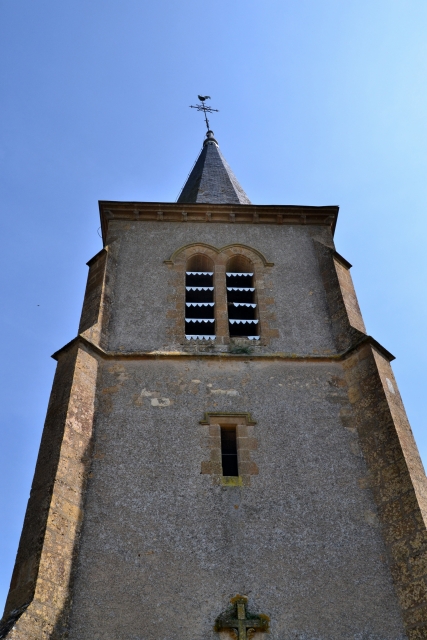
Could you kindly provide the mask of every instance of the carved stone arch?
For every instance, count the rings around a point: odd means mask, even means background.
[[[213,277],[215,301],[215,342],[208,348],[215,348],[230,344],[226,279],[226,268],[230,259],[239,255],[249,260],[253,267],[257,301],[260,334],[260,340],[256,342],[247,340],[249,347],[268,345],[271,338],[277,337],[277,330],[272,327],[271,321],[274,321],[274,314],[270,308],[274,301],[268,276],[268,268],[273,266],[260,251],[250,246],[238,243],[228,245],[219,249],[212,245],[202,242],[186,244],[174,251],[169,260],[163,262],[170,268],[170,291],[169,300],[174,302],[173,306],[166,311],[169,319],[168,332],[173,342],[188,346],[190,350],[194,348],[191,343],[187,342],[185,335],[185,315],[186,303],[185,274],[189,259],[199,254],[212,260],[214,273]]]
[[[250,259],[252,262],[261,264],[265,267],[270,267],[274,266],[274,262],[269,262],[262,253],[258,250],[252,247],[239,243],[235,243],[223,247],[219,250],[219,254],[225,253],[231,257],[234,255],[239,254],[243,255]]]
[[[254,272],[254,261],[247,256],[240,252],[228,258],[226,265],[226,272]]]
[[[258,253],[252,251],[248,248],[240,247],[235,245],[231,245],[221,250],[217,258],[217,262],[222,265],[226,268],[231,259],[238,256],[241,256],[248,260],[253,266],[256,269],[263,270],[265,266],[263,260],[259,257]]]
[[[202,253],[207,255],[215,261],[216,257],[220,250],[213,246],[206,243],[190,243],[192,244],[185,245],[174,251],[169,260],[165,260],[164,263],[169,265],[185,263],[190,256],[196,253]]]
[[[265,257],[259,250],[243,244],[238,243],[227,245],[219,249],[207,243],[192,243],[176,249],[169,259],[164,261],[165,264],[175,264],[183,252],[187,259],[195,250],[199,250],[202,254],[206,252],[209,255],[214,256],[225,252],[228,255],[236,253],[241,253],[253,260],[256,255],[265,268],[274,266],[274,263],[268,261]]]

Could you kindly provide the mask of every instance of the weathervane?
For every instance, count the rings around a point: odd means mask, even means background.
[[[207,113],[218,112],[220,111],[209,106],[205,105],[205,100],[211,99],[210,96],[204,96],[198,95],[198,97],[202,104],[198,104],[194,106],[192,105],[191,104],[190,108],[194,108],[204,113],[205,123],[206,121],[207,130],[210,131],[210,129],[209,122],[207,117]]]

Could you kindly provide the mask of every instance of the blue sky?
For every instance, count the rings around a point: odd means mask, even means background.
[[[140,0],[4,1],[0,5],[0,76],[2,91],[0,126],[0,177],[2,224],[1,280],[2,284],[1,432],[2,468],[0,491],[0,608],[6,596],[32,477],[55,365],[48,356],[76,335],[87,273],[86,263],[101,247],[97,200],[174,201],[200,149],[205,129],[200,115],[188,108],[200,93],[212,95],[212,105],[221,110],[210,120],[222,150],[253,204],[341,205],[336,238],[337,250],[354,265],[352,273],[368,332],[398,357],[393,366],[423,459],[427,461],[426,329],[427,325],[426,279],[427,131],[427,3],[423,0],[218,0],[209,4],[193,0],[144,2]]]

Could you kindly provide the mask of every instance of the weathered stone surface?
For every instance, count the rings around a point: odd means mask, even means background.
[[[345,360],[345,371],[352,385],[349,390],[349,397],[354,409],[354,422],[358,430],[361,445],[367,465],[369,483],[377,504],[379,517],[382,524],[383,536],[391,562],[391,569],[410,638],[422,638],[427,620],[425,614],[427,599],[427,567],[425,547],[426,541],[426,510],[425,474],[388,360],[370,345],[364,345]],[[373,403],[375,408],[367,409]]]
[[[77,549],[79,533],[83,515],[83,497],[90,457],[97,370],[97,359],[77,346],[63,353],[57,368],[35,473],[9,594],[0,631],[0,636],[18,640],[31,640],[41,638],[60,638],[66,627],[71,593],[72,566]]]
[[[101,388],[110,390],[107,403],[99,405],[95,440],[100,456],[93,462],[87,497],[70,635],[71,640],[108,637],[172,638],[178,614],[180,618],[180,638],[217,638],[212,628],[216,617],[226,606],[231,593],[248,593],[254,609],[265,612],[271,619],[273,639],[306,633],[306,637],[334,639],[355,637],[363,630],[368,638],[404,638],[403,630],[372,494],[357,483],[368,473],[362,455],[354,450],[358,435],[341,425],[341,407],[349,408],[342,366],[338,363],[270,363],[237,359],[229,362],[191,360],[183,366],[179,360],[103,363]],[[252,476],[250,486],[236,487],[213,486],[209,475],[201,474],[201,465],[210,455],[212,442],[206,441],[207,426],[198,424],[206,411],[230,413],[248,410],[257,422],[251,429],[259,447],[250,452],[259,469],[259,475]],[[154,395],[171,400],[167,406],[154,406],[151,401]],[[214,394],[215,389],[236,389],[234,396]],[[214,424],[209,438],[216,441]]]
[[[112,307],[108,338],[108,349],[126,351],[181,350],[189,344],[178,331],[176,319],[167,316],[168,310],[178,309],[177,303],[184,302],[185,264],[180,265],[181,271],[163,263],[176,251],[193,243],[205,243],[219,250],[230,245],[242,245],[258,250],[274,267],[265,267],[263,274],[256,264],[256,285],[258,296],[276,316],[276,320],[267,319],[265,335],[263,330],[261,338],[268,338],[268,346],[260,350],[304,354],[330,354],[336,351],[324,287],[318,266],[312,234],[320,234],[324,231],[317,227],[277,227],[264,225],[200,224],[196,223],[172,224],[169,233],[165,233],[165,223],[147,222],[130,224],[112,220],[110,224],[110,234],[121,239],[113,242],[109,250],[117,262],[115,269],[116,284],[111,295]],[[225,313],[226,292],[217,291],[219,310],[216,317],[221,321],[221,308]],[[216,340],[210,351],[222,351],[222,344]],[[233,251],[238,252],[243,248],[235,246]]]
[[[426,480],[389,364],[390,354],[366,335],[346,261],[334,251],[330,227],[299,214],[295,224],[263,222],[255,206],[251,223],[236,221],[236,214],[215,209],[216,223],[209,218],[188,221],[179,204],[167,206],[181,221],[168,223],[160,210],[156,219],[139,219],[138,203],[134,203],[134,220],[108,212],[107,246],[91,262],[79,338],[57,354],[58,367],[1,637],[17,639],[122,640],[210,639],[231,637],[214,631],[214,622],[237,593],[248,597],[248,611],[261,612],[271,619],[271,640],[397,640],[427,638],[427,583]],[[185,262],[194,250],[211,257],[215,266],[218,341],[214,344],[188,345],[183,333]],[[241,255],[253,261],[262,339],[250,347],[227,336],[225,273],[229,256]],[[236,425],[240,477],[229,480],[222,475],[220,428],[228,421]]]

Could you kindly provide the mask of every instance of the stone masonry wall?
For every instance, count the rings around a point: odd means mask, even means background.
[[[425,474],[389,362],[375,349],[369,345],[365,345],[345,360],[344,366],[349,387],[349,398],[352,405],[353,425],[357,428],[368,471],[366,478],[363,482],[372,489],[383,528],[385,541],[404,619],[410,640],[423,640],[427,638],[427,534],[426,527],[427,507]]]
[[[344,352],[360,341],[364,337],[365,331],[350,273],[343,264],[341,260],[336,259],[334,249],[316,239],[314,245],[328,305],[328,316],[336,347],[339,352]]]
[[[180,249],[194,243],[205,243],[219,250],[239,243],[261,253],[267,262],[275,265],[266,269],[257,286],[257,294],[269,303],[263,311],[269,342],[264,350],[292,353],[334,353],[336,349],[331,329],[327,302],[323,283],[320,275],[312,236],[330,235],[330,229],[305,226],[230,224],[216,224],[145,222],[132,223],[112,220],[109,226],[109,260],[113,256],[118,267],[107,268],[108,277],[115,270],[115,284],[112,293],[107,349],[121,352],[179,350],[186,344],[182,334],[178,340],[176,329],[177,319],[172,315],[184,301],[177,299],[177,273],[169,263],[171,256]],[[181,269],[179,286],[183,287],[185,274]],[[212,352],[221,351],[222,345],[213,344]]]
[[[97,323],[102,299],[102,291],[104,280],[104,275],[107,256],[107,251],[103,249],[87,263],[89,267],[89,271],[87,281],[79,329],[79,333],[82,333]]]
[[[427,586],[426,479],[389,363],[390,355],[366,335],[346,260],[335,252],[329,228],[303,225],[165,223],[110,220],[107,247],[91,260],[79,338],[57,354],[59,360],[33,485],[0,637],[18,640],[96,640],[227,639],[228,634],[213,632],[214,621],[237,593],[248,595],[250,610],[270,616],[272,640],[427,640]],[[220,317],[221,339],[209,352],[187,347],[180,328],[185,264],[173,259],[196,243],[205,243],[215,255],[243,245],[261,257],[255,269],[262,325],[268,329],[250,357],[229,352],[224,318]],[[230,485],[221,477],[220,421],[236,424],[241,478]]]
[[[366,330],[358,302],[351,275],[349,268],[351,265],[335,252],[334,253],[333,260],[339,284],[350,325],[361,332],[366,334]]]
[[[70,579],[83,514],[82,503],[90,455],[97,369],[97,359],[76,345],[61,356],[55,376],[44,430],[11,585],[3,620],[0,626],[0,637],[16,640],[33,640],[45,638],[62,638],[62,630],[66,626],[70,596]]]
[[[271,640],[305,639],[310,640],[404,640],[405,635],[372,493],[365,481],[367,473],[356,432],[341,418],[351,412],[343,366],[339,362],[250,359],[246,357],[165,358],[104,360],[99,385],[94,454],[88,486],[69,635],[70,640],[157,640],[178,637],[182,640],[226,640],[227,634],[218,635],[213,629],[215,619],[228,605],[230,598],[238,593],[248,595],[251,610],[271,617]],[[258,472],[246,486],[228,486],[213,480],[204,463],[211,458],[211,437],[206,433],[205,412],[212,412],[211,423],[222,420],[216,414],[249,413],[253,422],[251,436],[258,445],[249,452]]]

